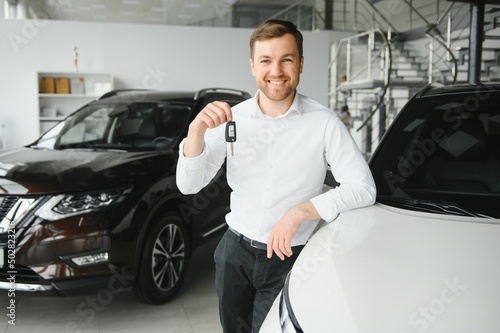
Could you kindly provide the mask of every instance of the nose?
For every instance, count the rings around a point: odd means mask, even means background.
[[[282,75],[283,73],[283,71],[281,63],[282,62],[276,61],[274,62],[273,62],[271,67],[270,74],[277,77]]]

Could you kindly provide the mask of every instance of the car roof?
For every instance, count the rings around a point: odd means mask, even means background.
[[[442,95],[465,94],[482,91],[493,92],[500,92],[500,82],[493,83],[471,84],[464,84],[450,85],[446,86],[439,84],[430,84],[421,90],[417,95],[417,97],[426,97]]]
[[[196,93],[195,91],[166,91],[146,90],[142,90],[139,89],[135,90],[116,90],[108,93],[99,98],[99,102],[111,103],[130,102],[164,101],[169,100],[183,100],[187,102],[194,102],[194,98]]]
[[[179,102],[192,103],[209,95],[216,95],[222,98],[229,98],[236,97],[236,100],[243,100],[251,97],[247,92],[229,88],[208,88],[197,91],[164,91],[140,89],[126,89],[110,91],[99,98],[98,102],[115,103],[143,102],[162,101],[174,100]]]

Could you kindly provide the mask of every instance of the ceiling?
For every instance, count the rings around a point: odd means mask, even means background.
[[[37,17],[61,20],[104,22],[139,23],[146,24],[191,25],[230,26],[226,21],[230,19],[230,13],[233,5],[269,6],[272,2],[263,0],[46,0],[42,1],[34,0],[7,0],[11,3],[27,4],[27,8],[17,10],[26,10],[32,17],[34,12]],[[272,5],[288,6],[302,1],[294,0],[273,0]]]

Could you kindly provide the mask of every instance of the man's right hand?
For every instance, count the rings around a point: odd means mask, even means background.
[[[208,128],[216,128],[222,124],[232,120],[232,112],[229,103],[217,101],[206,104],[205,109],[202,109],[189,126],[188,134],[184,146],[184,157],[194,157],[198,156],[202,153],[204,146],[204,136]]]

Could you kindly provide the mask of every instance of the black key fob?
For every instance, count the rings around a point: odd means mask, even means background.
[[[225,138],[226,142],[235,142],[236,140],[236,126],[234,121],[231,121],[226,123],[225,134]]]

